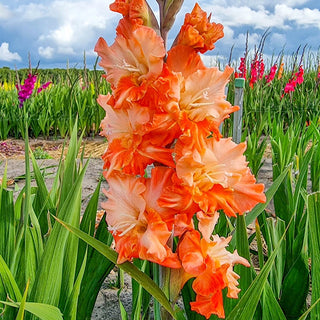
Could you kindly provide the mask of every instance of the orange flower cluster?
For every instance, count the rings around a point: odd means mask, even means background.
[[[248,266],[248,262],[237,254],[225,250],[230,240],[212,234],[221,209],[229,216],[242,214],[251,209],[259,202],[265,202],[264,186],[256,182],[248,167],[243,153],[246,147],[244,143],[237,145],[229,139],[222,138],[218,127],[233,112],[239,109],[225,100],[224,89],[233,71],[229,66],[223,71],[205,67],[198,53],[214,48],[214,42],[222,36],[222,26],[211,22],[197,4],[192,12],[187,16],[174,45],[167,53],[162,39],[149,23],[146,4],[140,0],[116,0],[110,7],[124,16],[118,24],[115,42],[110,47],[102,37],[97,42],[95,50],[101,58],[100,65],[106,72],[105,78],[111,83],[112,93],[97,99],[107,113],[101,124],[102,130],[101,134],[108,139],[108,147],[103,156],[104,164],[104,175],[110,187],[108,191],[104,191],[109,200],[103,204],[109,229],[114,237],[119,263],[136,258],[145,259],[181,271],[181,288],[189,278],[195,278],[193,288],[197,295],[196,301],[191,303],[191,308],[209,318],[212,313],[224,318],[222,290],[228,287],[228,297],[237,298],[238,275],[233,272],[233,265],[239,263]],[[172,236],[180,237],[177,250],[173,252],[169,241]],[[197,219],[198,229],[193,225]]]

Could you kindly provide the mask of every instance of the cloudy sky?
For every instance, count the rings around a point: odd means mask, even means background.
[[[30,53],[32,65],[36,66],[40,60],[40,68],[66,68],[68,61],[70,67],[83,67],[83,57],[86,52],[87,67],[92,68],[97,55],[93,51],[97,39],[102,35],[110,45],[114,42],[115,31],[120,15],[109,10],[109,4],[114,0],[44,0],[40,1],[24,0],[0,0],[0,67],[21,68],[28,67],[28,53]],[[270,33],[266,40],[264,52],[267,56],[273,54],[277,56],[283,49],[285,54],[291,54],[296,51],[298,47],[307,45],[309,50],[318,52],[320,44],[320,7],[319,0],[251,0],[247,1],[235,0],[199,0],[198,2],[205,11],[212,12],[212,20],[223,24],[225,37],[217,42],[216,47],[207,58],[213,60],[217,56],[222,60],[228,60],[231,47],[234,46],[233,55],[235,59],[244,53],[247,31],[249,35],[249,49],[253,49],[259,42],[263,33],[269,28]],[[191,11],[194,5],[195,0],[185,0],[183,6],[169,35],[169,44],[176,35],[183,21],[185,13]],[[148,0],[149,4],[156,10],[156,0]]]

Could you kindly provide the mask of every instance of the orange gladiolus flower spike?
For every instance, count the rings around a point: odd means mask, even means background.
[[[207,18],[207,13],[203,11],[197,3],[190,14],[186,14],[183,26],[181,27],[176,44],[181,45],[189,46],[202,53],[205,53],[206,51],[214,49],[214,43],[218,40],[224,36],[223,29],[223,25],[210,22],[211,14]]]

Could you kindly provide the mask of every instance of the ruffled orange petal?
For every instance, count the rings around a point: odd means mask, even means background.
[[[196,301],[190,303],[191,307],[191,310],[195,311],[200,314],[201,314],[207,318],[205,319],[209,319],[212,314],[216,314],[217,316],[221,318],[225,318],[225,314],[223,304],[223,298],[222,291],[216,291],[214,295],[206,296],[196,295]]]
[[[193,276],[197,276],[203,273],[206,269],[206,265],[205,258],[201,249],[200,240],[200,234],[196,230],[192,230],[185,233],[182,237],[179,243],[178,248],[178,253],[183,267],[186,272],[193,275]]]
[[[207,13],[201,9],[197,2],[195,6],[190,14],[186,14],[183,26],[182,26],[178,36],[177,44],[189,46],[202,53],[203,53],[214,48],[214,43],[218,40],[224,36],[223,30],[223,26],[210,21],[211,15],[207,18]]]
[[[193,188],[192,196],[194,200],[204,212],[214,212],[223,209],[227,215],[234,216],[238,213],[242,214],[246,211],[250,210],[259,202],[265,202],[265,195],[263,194],[264,186],[261,184],[256,184],[256,181],[249,169],[243,153],[246,147],[244,143],[238,145],[232,142],[230,138],[217,140],[211,138],[206,140],[206,145],[201,154],[188,139],[182,140],[180,139],[176,145],[176,164],[177,176],[187,185]]]
[[[177,45],[168,51],[167,59],[166,62],[170,70],[175,71],[173,72],[181,73],[184,78],[186,78],[195,72],[200,69],[206,69],[199,55],[191,48],[187,46],[181,45]]]
[[[110,187],[108,191],[103,190],[109,201],[102,203],[102,208],[106,210],[107,214],[106,219],[110,230],[114,234],[122,236],[126,234],[141,222],[140,218],[145,211],[146,203],[143,197],[143,194],[146,189],[143,178],[138,178],[122,174],[114,171],[108,178],[108,183]]]
[[[181,264],[177,256],[177,254],[172,252],[167,243],[171,234],[168,230],[166,223],[162,220],[159,214],[152,210],[149,210],[146,215],[147,221],[147,228],[141,237],[140,242],[141,247],[139,253],[139,257],[171,268],[180,268]]]
[[[117,12],[121,14],[125,17],[127,17],[131,19],[138,19],[147,20],[148,16],[148,8],[146,2],[143,0],[115,0],[115,2],[111,3],[109,7],[111,11]]]
[[[174,223],[174,217],[177,212],[176,210],[171,208],[159,205],[159,199],[166,188],[172,184],[171,179],[174,169],[162,166],[156,166],[151,171],[151,178],[146,181],[146,191],[144,197],[146,201],[146,205],[147,211],[154,211],[158,212],[162,219],[162,220],[166,222],[169,230],[171,231]]]
[[[226,286],[225,280],[224,280],[227,268],[230,266],[226,265],[216,269],[212,264],[210,259],[206,261],[207,263],[205,271],[198,275],[194,281],[192,287],[196,293],[202,296],[210,296],[218,291],[223,290]]]
[[[145,179],[127,175],[117,172],[113,172],[108,178],[109,190],[104,192],[109,200],[101,205],[107,211],[106,219],[108,226],[114,237],[116,246],[116,250],[119,254],[118,259],[118,263],[137,258],[145,259],[173,268],[180,268],[181,265],[176,254],[172,252],[167,243],[171,235],[166,223],[162,220],[160,215],[148,205],[147,209],[145,197],[146,183]]]

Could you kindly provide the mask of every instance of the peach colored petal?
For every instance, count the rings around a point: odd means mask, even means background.
[[[201,240],[202,249],[210,259],[214,262],[217,267],[224,265],[232,266],[236,264],[242,264],[248,267],[251,266],[246,259],[238,255],[237,250],[233,253],[229,252],[226,248],[231,240],[231,236],[227,238],[221,237],[217,235],[213,235],[213,241],[208,242],[204,239]]]
[[[171,235],[171,232],[169,232],[166,224],[161,218],[159,214],[152,210],[148,210],[147,217],[148,222],[146,231],[142,235],[140,240],[140,244],[141,248],[139,254],[140,258],[155,262],[159,264],[173,268],[180,268],[181,265],[176,254],[172,252],[167,243]]]
[[[161,73],[154,82],[148,84],[147,92],[144,97],[139,100],[139,105],[154,109],[158,112],[167,112],[173,115],[179,111],[179,107],[178,102],[180,98],[180,88],[181,76],[168,68],[167,64],[163,64],[163,69]]]
[[[233,107],[229,102],[225,100],[225,87],[229,80],[230,75],[233,73],[233,69],[227,65],[223,73],[214,67],[198,70],[185,79],[184,86],[181,92],[181,98],[179,104],[181,110],[187,112],[189,119],[198,122],[208,118],[218,127],[225,118],[229,117],[229,114],[239,109],[237,106]]]
[[[146,189],[143,178],[138,178],[114,172],[108,177],[108,183],[110,187],[108,191],[104,191],[104,193],[108,199],[108,201],[102,204],[102,208],[106,210],[107,214],[106,219],[110,230],[113,234],[124,235],[138,225],[145,224],[146,221],[143,215],[145,210],[146,204],[143,193]]]
[[[106,96],[100,95],[97,100],[99,104],[103,107],[106,112],[106,116],[101,123],[102,130],[99,134],[107,137],[109,144],[115,139],[122,139],[133,134],[133,130],[127,110],[116,110],[111,107],[108,103],[110,99],[110,95]]]
[[[204,239],[208,242],[209,242],[216,224],[218,220],[219,216],[219,213],[220,212],[216,211],[212,213],[205,213],[201,211],[200,211],[198,212],[197,213],[197,218],[199,222],[198,224],[198,228],[202,235]]]
[[[179,242],[178,249],[178,254],[183,266],[184,270],[188,273],[194,276],[198,276],[204,272],[206,268],[205,259],[202,252],[200,242],[200,234],[196,230],[192,230],[185,233]]]
[[[228,287],[228,296],[234,298],[238,297],[239,287],[237,289],[239,276],[233,270],[234,264],[242,264],[246,266],[250,266],[247,260],[239,256],[237,252],[231,253],[226,249],[232,237],[226,238],[220,237],[217,235],[212,236],[212,240],[206,241],[206,239],[200,237],[200,232],[193,230],[186,232],[181,238],[179,242],[177,251],[183,267],[186,273],[193,275],[195,279],[192,286],[196,294],[196,301],[191,303],[192,309],[208,318],[212,314],[216,314],[220,316],[224,315],[222,296],[222,290]]]
[[[104,161],[104,168],[109,169],[107,176],[113,170],[123,170],[123,172],[130,174],[139,174],[143,176],[146,166],[156,161],[171,167],[175,167],[175,163],[172,157],[172,150],[166,146],[172,143],[179,134],[180,130],[178,124],[167,114],[155,114],[152,109],[135,104],[132,104],[129,108],[121,109],[116,109],[108,104],[112,96],[99,96],[98,101],[106,111],[106,115],[101,124],[102,130],[101,134],[107,138],[109,143],[108,148],[102,158]]]
[[[239,298],[238,297],[238,295],[241,290],[237,287],[239,284],[239,282],[237,281],[240,277],[239,275],[234,272],[231,266],[230,266],[227,271],[226,274],[226,281],[228,285],[228,290],[227,297],[235,299]]]
[[[228,265],[225,265],[219,268],[215,268],[210,260],[208,260],[205,271],[198,275],[194,281],[192,287],[196,293],[202,296],[210,296],[214,294],[218,291],[223,290],[226,286],[225,279],[225,275]]]
[[[181,185],[181,181],[174,174],[172,177],[172,185],[168,185],[163,191],[158,201],[160,207],[169,209],[173,210],[177,213],[174,218],[174,235],[179,236],[188,230],[194,229],[193,221],[193,217],[196,212],[199,211],[199,206],[193,201],[192,196],[192,189]]]
[[[156,166],[151,171],[151,178],[147,180],[146,185],[147,187],[145,192],[144,197],[146,201],[146,207],[147,211],[154,211],[158,212],[162,219],[162,220],[166,222],[169,230],[171,231],[174,223],[174,217],[177,211],[171,208],[162,206],[159,203],[159,199],[166,188],[172,184],[171,179],[174,169],[162,166]]]

